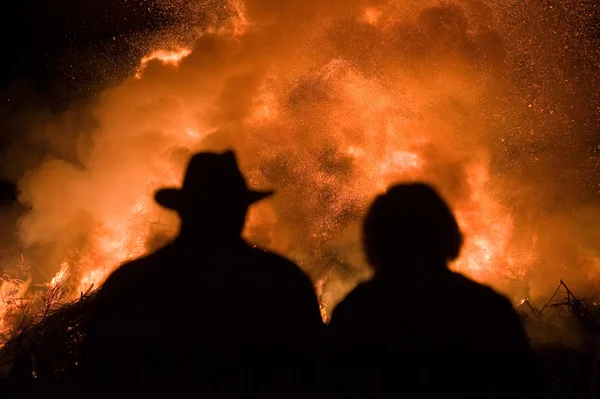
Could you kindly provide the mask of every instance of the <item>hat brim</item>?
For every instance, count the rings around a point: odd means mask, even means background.
[[[178,188],[166,188],[158,190],[155,194],[155,201],[160,205],[166,208],[176,210],[180,209],[182,198],[182,190]],[[274,191],[258,191],[248,190],[241,201],[245,202],[246,206],[264,199],[274,194]]]
[[[248,204],[252,204],[252,203],[260,201],[274,194],[274,191],[259,191],[249,190],[247,195],[246,197],[248,201]]]
[[[181,190],[177,188],[165,188],[158,190],[155,194],[155,201],[160,205],[166,208],[173,209],[175,210],[179,208],[181,194]]]

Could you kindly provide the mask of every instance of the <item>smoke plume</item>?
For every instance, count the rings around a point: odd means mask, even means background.
[[[30,118],[29,141],[46,149],[43,159],[20,173],[21,202],[30,207],[17,226],[26,261],[32,265],[36,282],[48,281],[63,267],[68,267],[75,295],[100,281],[121,262],[157,248],[176,232],[177,217],[153,203],[152,194],[160,186],[180,184],[186,161],[194,151],[236,149],[242,169],[255,188],[276,188],[276,196],[252,208],[246,233],[250,240],[293,258],[312,276],[326,304],[331,307],[359,280],[369,275],[360,248],[360,223],[370,201],[393,182],[420,179],[434,184],[454,208],[467,241],[455,268],[518,299],[549,294],[561,278],[581,289],[596,288],[600,280],[598,150],[598,56],[593,27],[596,9],[586,2],[446,1],[386,1],[382,0],[306,1],[233,1],[202,3],[219,18],[205,18],[191,36],[189,24],[181,27],[189,40],[164,39],[123,82],[103,91],[92,105],[72,106],[63,116]]]

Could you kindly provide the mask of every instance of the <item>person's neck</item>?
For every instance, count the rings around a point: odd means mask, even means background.
[[[423,278],[427,279],[434,276],[446,273],[449,271],[446,261],[433,259],[417,258],[409,258],[389,264],[385,263],[380,266],[374,275],[374,279],[393,279],[400,278],[404,279],[408,277],[415,279]]]
[[[182,227],[175,241],[176,243],[186,245],[209,247],[224,247],[240,246],[246,244],[240,234],[219,231],[208,228],[202,229],[194,229]]]

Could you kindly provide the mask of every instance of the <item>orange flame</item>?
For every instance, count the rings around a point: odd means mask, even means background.
[[[178,66],[183,59],[191,54],[191,50],[186,48],[182,48],[174,51],[160,50],[155,51],[149,55],[142,58],[137,72],[135,76],[137,79],[141,79],[146,68],[149,62],[156,60],[160,62],[164,65]]]

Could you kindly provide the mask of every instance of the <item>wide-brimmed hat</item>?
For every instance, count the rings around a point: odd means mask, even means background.
[[[221,153],[200,152],[194,155],[188,164],[183,183],[180,188],[173,187],[160,189],[155,194],[155,200],[161,205],[169,209],[180,210],[185,206],[193,205],[195,203],[209,202],[215,204],[225,203],[229,204],[234,203],[247,206],[271,195],[274,191],[257,191],[249,189],[243,176],[238,166],[236,157],[232,150]]]

